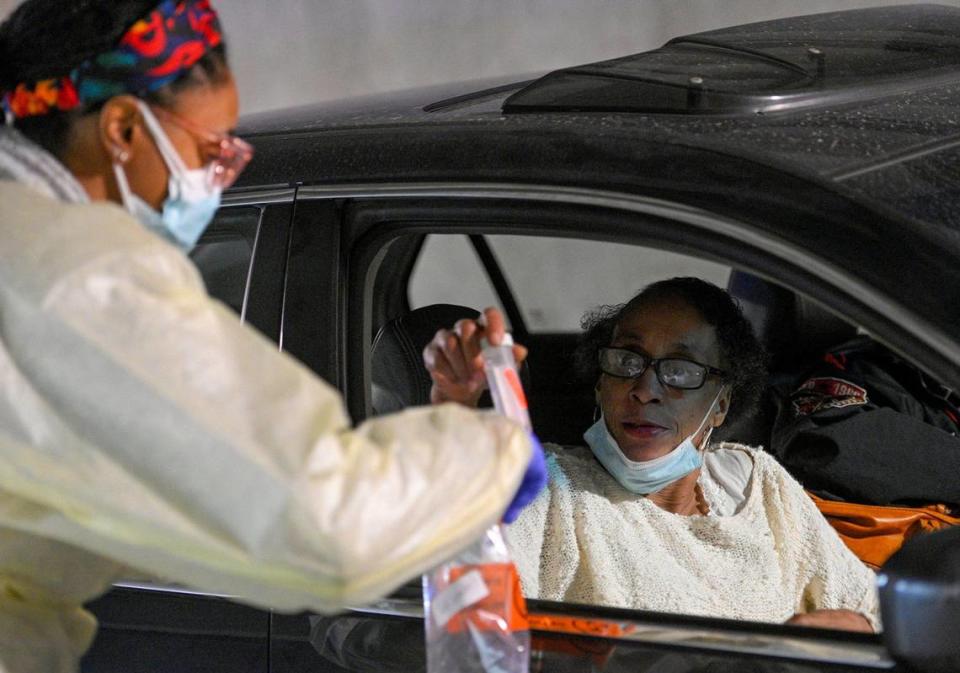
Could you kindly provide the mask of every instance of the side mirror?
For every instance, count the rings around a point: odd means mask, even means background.
[[[878,584],[885,643],[893,657],[906,663],[910,668],[927,673],[954,673],[960,670],[960,540],[960,526],[912,539],[885,564],[878,575]]]

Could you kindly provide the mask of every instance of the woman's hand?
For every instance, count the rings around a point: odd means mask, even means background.
[[[849,610],[839,609],[824,609],[809,612],[796,614],[786,622],[786,624],[799,626],[850,631],[870,633],[874,633],[872,626],[865,616],[860,613]]]
[[[481,339],[486,338],[491,345],[500,345],[505,333],[505,323],[501,312],[494,308],[487,308],[479,321],[466,319],[458,321],[451,330],[441,329],[423,351],[424,363],[433,381],[430,398],[433,405],[451,401],[475,408],[480,397],[487,386],[481,352]],[[513,353],[518,364],[525,359],[528,350],[522,346],[514,345]]]

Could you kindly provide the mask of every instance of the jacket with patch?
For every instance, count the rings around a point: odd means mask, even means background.
[[[960,411],[957,407],[957,396],[870,338],[858,337],[829,352],[789,390],[783,391],[772,437],[772,449],[781,461],[808,489],[830,499],[880,505],[930,503],[960,504]]]

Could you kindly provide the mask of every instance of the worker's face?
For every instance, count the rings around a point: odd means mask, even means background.
[[[238,94],[234,79],[229,75],[226,80],[210,86],[198,86],[186,88],[177,94],[169,111],[194,127],[208,131],[216,135],[229,134],[235,128],[238,117]],[[149,130],[139,114],[134,123],[138,126],[130,135],[129,161],[124,166],[131,189],[156,210],[160,210],[168,194],[169,169],[163,159]],[[215,157],[211,154],[215,148],[198,133],[158,114],[158,120],[168,138],[188,169],[202,168]]]
[[[663,385],[658,379],[653,366],[648,366],[641,376],[634,378],[621,378],[602,373],[597,385],[597,397],[609,431],[627,458],[637,461],[651,460],[667,454],[698,429],[720,392],[720,398],[695,441],[698,445],[707,428],[718,426],[723,422],[729,402],[728,387],[721,392],[722,382],[710,374],[701,389],[683,390]],[[723,369],[715,329],[704,320],[696,309],[680,299],[657,299],[640,305],[624,316],[616,326],[610,346],[630,350],[653,359],[669,357],[682,358]]]

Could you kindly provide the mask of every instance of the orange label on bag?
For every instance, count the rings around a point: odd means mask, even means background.
[[[485,564],[460,566],[450,570],[450,585],[446,591],[452,588],[462,578],[472,585],[476,585],[478,575],[486,587],[485,595],[478,593],[472,587],[467,590],[475,596],[482,596],[459,609],[442,626],[450,633],[458,633],[466,631],[468,622],[475,628],[481,630],[491,630],[504,629],[511,632],[530,629],[526,605],[515,566],[511,563],[491,563]]]

